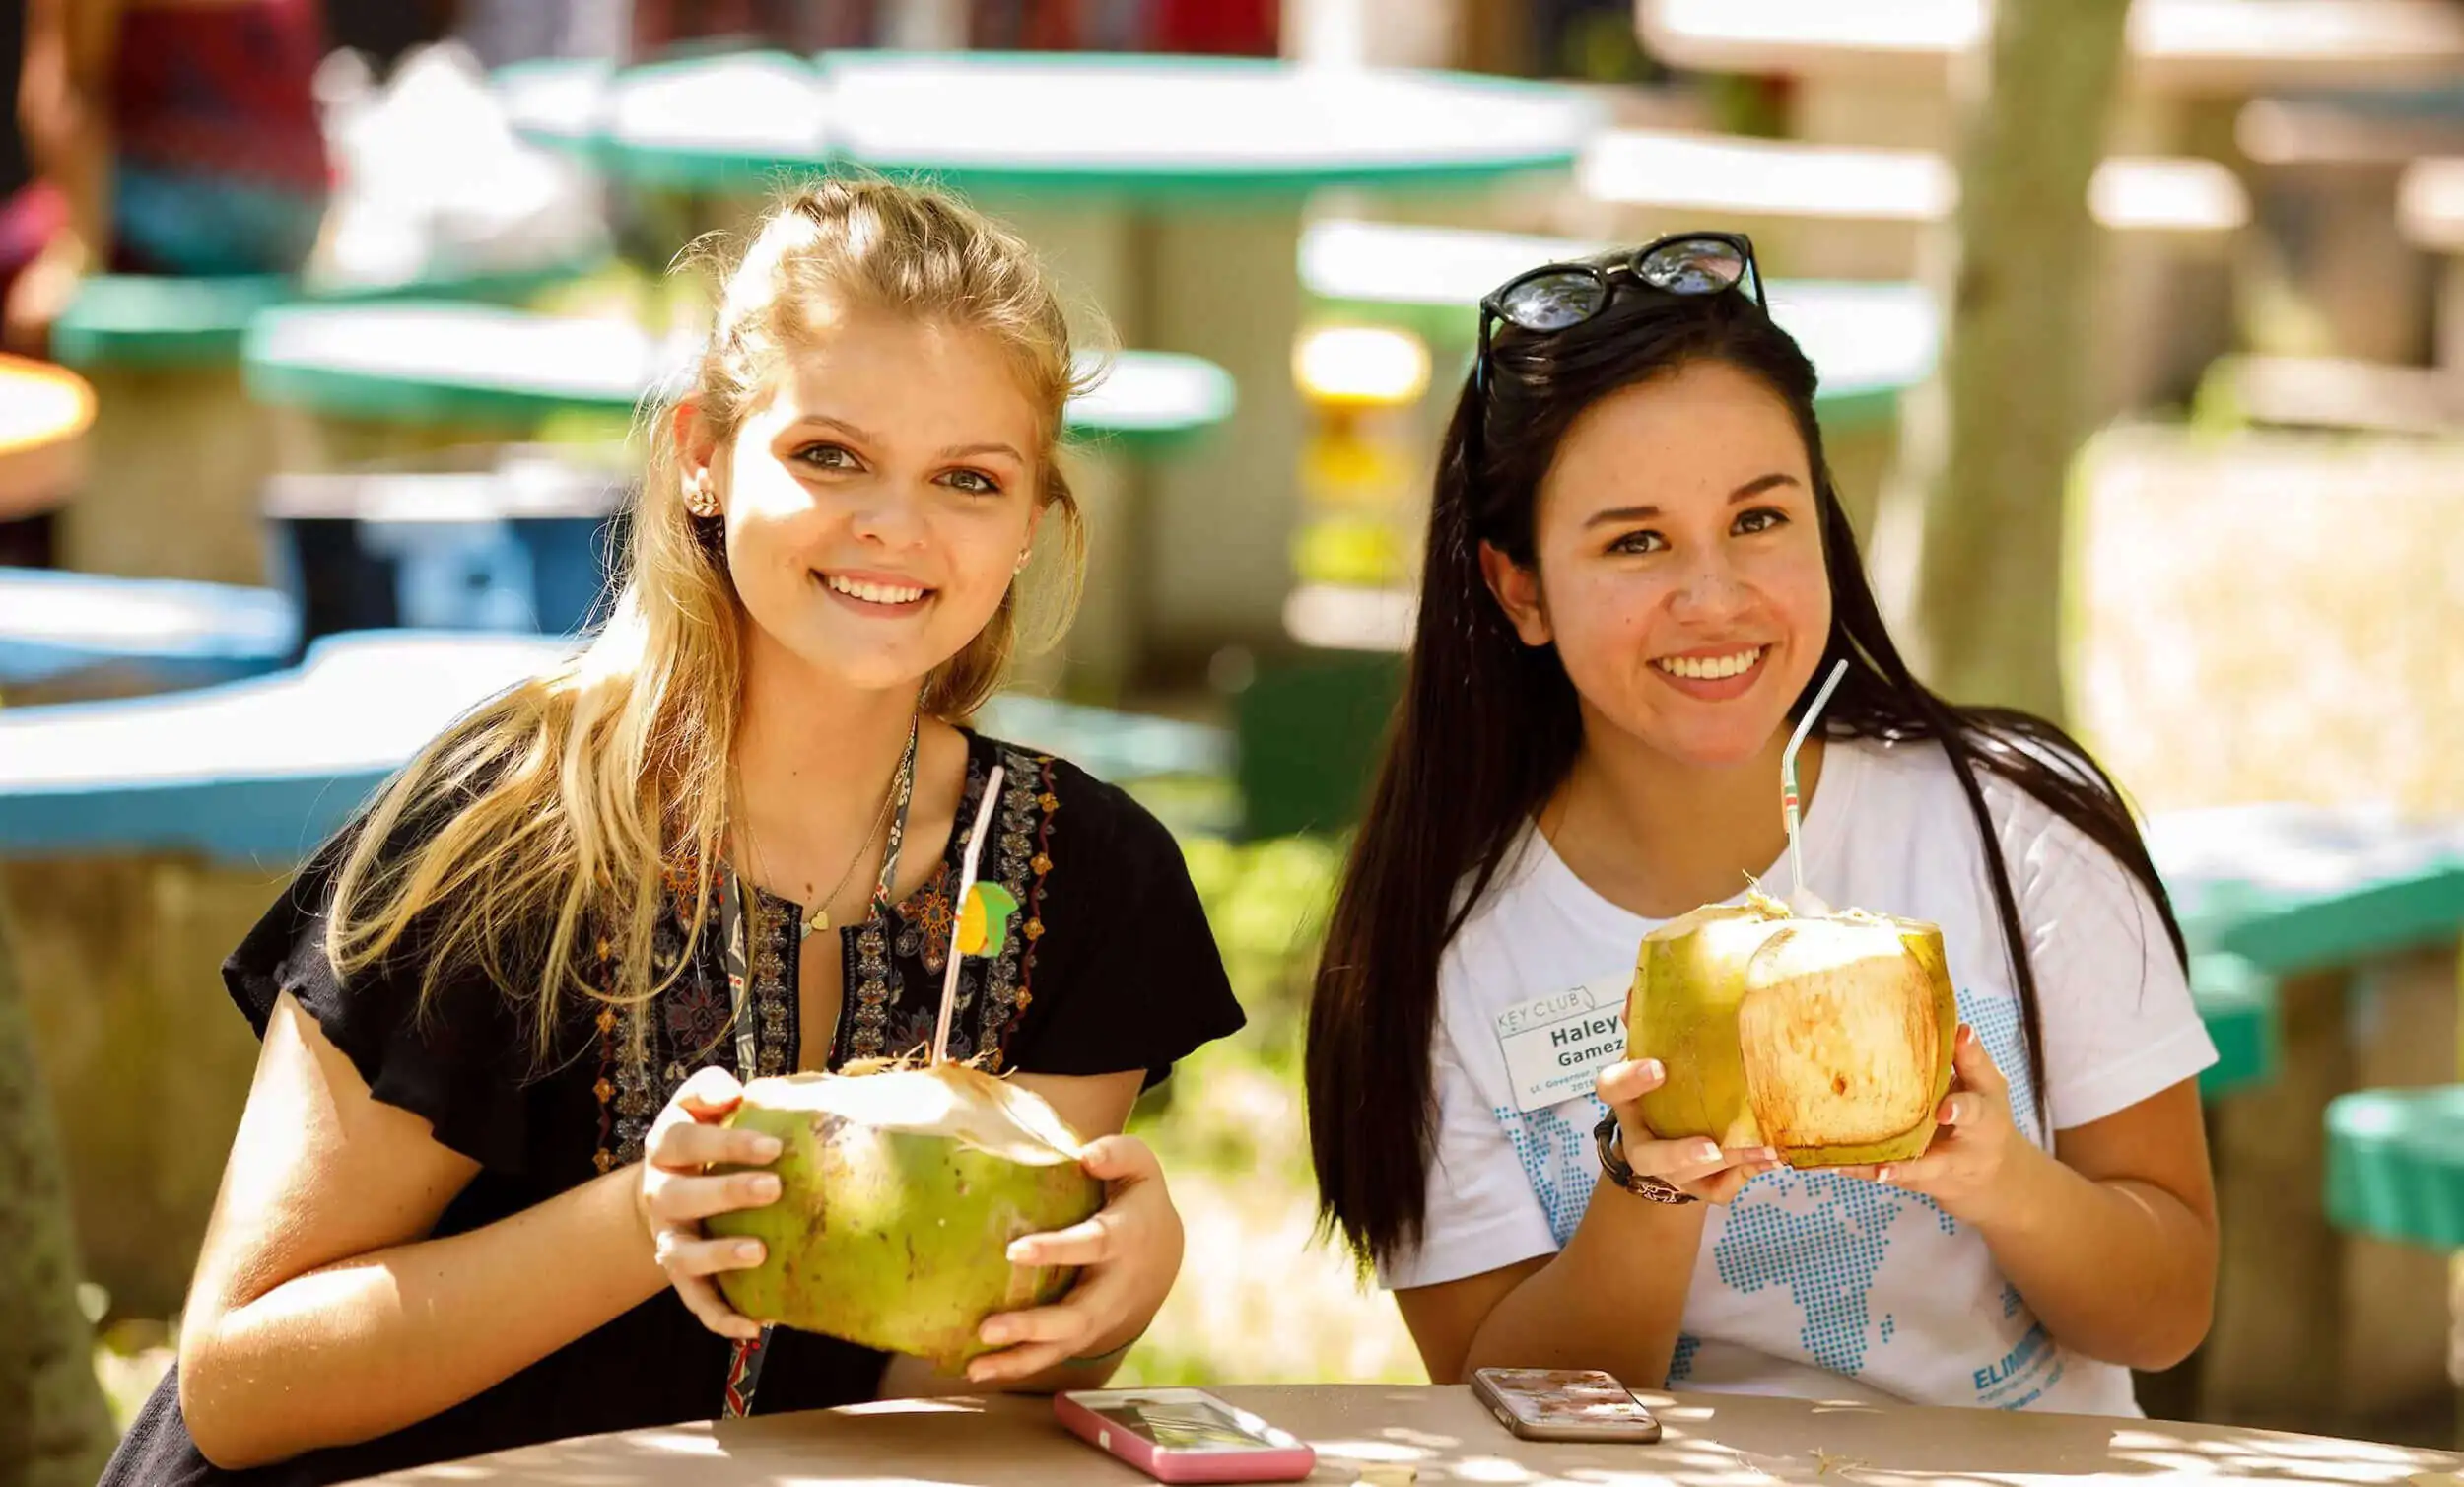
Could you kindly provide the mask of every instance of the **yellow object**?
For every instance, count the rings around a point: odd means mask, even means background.
[[[1414,334],[1386,327],[1335,326],[1304,333],[1295,344],[1293,356],[1294,382],[1303,395],[1314,402],[1399,406],[1418,401],[1430,380],[1430,357],[1425,344]]]
[[[1006,940],[1008,918],[1019,907],[1015,898],[1001,885],[978,881],[971,890],[959,913],[956,937],[958,954],[980,957]]]

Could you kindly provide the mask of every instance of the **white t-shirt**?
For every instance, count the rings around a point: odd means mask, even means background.
[[[1977,1234],[1918,1194],[1827,1173],[1783,1169],[1752,1180],[1729,1205],[1709,1207],[1670,1376],[1670,1386],[2115,1415],[2139,1415],[2128,1370],[2066,1351],[2049,1337]],[[1434,1061],[1439,1116],[1421,1246],[1379,1270],[1390,1289],[1439,1284],[1558,1250],[1572,1236],[1600,1177],[1593,1129],[1606,1108],[1590,1091],[1590,1069],[1623,1052],[1622,1007],[1641,938],[1658,924],[1608,902],[1574,875],[1538,832],[1529,832],[1441,961]],[[2217,1058],[2152,902],[2108,853],[2024,792],[1980,772],[2036,971],[2052,1128],[2069,1128],[2107,1116],[2195,1074]],[[2028,1140],[2050,1142],[2036,1119],[2018,1002],[1972,812],[1939,744],[1832,742],[1800,831],[1808,883],[1828,902],[1939,923],[1961,1015],[2010,1081],[2016,1120]],[[1584,987],[1601,1012],[1536,1059],[1527,1034],[1510,1072],[1501,1015]],[[1581,1093],[1522,1111],[1516,1089],[1537,1089],[1561,1060]],[[1778,864],[1764,881],[1782,890],[1791,879]]]

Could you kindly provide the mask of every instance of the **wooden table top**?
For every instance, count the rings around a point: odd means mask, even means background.
[[[55,506],[72,494],[84,473],[84,440],[95,413],[95,394],[86,380],[64,368],[0,353],[0,519],[20,517]]]
[[[2460,1483],[2452,1455],[2363,1442],[2145,1420],[1840,1403],[1708,1393],[1639,1394],[1663,1421],[1666,1438],[1655,1446],[1535,1444],[1514,1439],[1462,1386],[1224,1386],[1211,1391],[1309,1441],[1320,1456],[1313,1482],[1360,1481],[1365,1468],[1410,1467],[1414,1482],[1678,1484],[1688,1487],[1748,1487],[1763,1482],[1954,1484],[2142,1479],[2172,1473],[2287,1484]],[[591,1484],[597,1487],[784,1487],[839,1482],[1043,1487],[1142,1483],[1147,1477],[1067,1434],[1043,1398],[995,1396],[897,1401],[746,1421],[645,1430],[541,1446],[372,1479],[385,1484]],[[1372,1471],[1369,1480],[1406,1480]]]

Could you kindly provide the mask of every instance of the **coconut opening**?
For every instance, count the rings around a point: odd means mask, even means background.
[[[947,1062],[934,1066],[885,1066],[871,1072],[804,1073],[762,1080],[761,1103],[772,1109],[832,1115],[875,1129],[945,1138],[1006,1160],[1027,1165],[1059,1165],[1078,1162],[1085,1146],[1048,1103],[1027,1090],[965,1064]]]

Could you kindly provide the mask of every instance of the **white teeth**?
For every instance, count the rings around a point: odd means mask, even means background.
[[[833,590],[870,603],[892,605],[911,603],[922,598],[927,590],[921,588],[900,587],[859,582],[833,575],[826,578],[827,585]]]
[[[1660,660],[1654,663],[1671,674],[1689,679],[1712,680],[1739,675],[1750,669],[1759,659],[1768,647],[1758,647],[1727,656],[1707,658],[1674,657]]]

